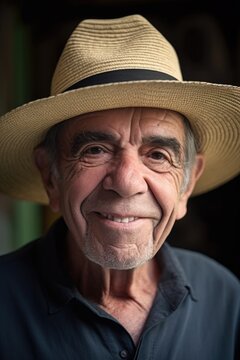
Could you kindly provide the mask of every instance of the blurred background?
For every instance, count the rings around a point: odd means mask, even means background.
[[[154,0],[64,0],[60,1],[0,0],[0,115],[15,107],[31,100],[48,96],[51,79],[57,60],[68,37],[80,20],[87,18],[106,18],[119,17],[136,13],[143,15],[166,36],[175,48],[179,56],[184,79],[206,81],[240,86],[240,16],[236,1],[214,2],[216,1]],[[239,249],[240,231],[240,175],[226,184],[206,194],[190,199],[188,213],[185,218],[177,222],[171,235],[168,240],[173,245],[199,251],[212,257],[227,267],[240,278],[240,253]],[[47,206],[42,206],[32,203],[12,199],[0,193],[0,254],[6,253],[15,249],[45,233],[57,216],[51,212]],[[218,165],[221,166],[221,158]]]

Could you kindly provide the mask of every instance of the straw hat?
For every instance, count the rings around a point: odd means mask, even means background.
[[[195,188],[194,195],[206,192],[228,181],[240,172],[240,87],[192,81],[183,81],[177,56],[171,44],[141,15],[132,15],[121,18],[106,20],[83,20],[76,28],[67,42],[57,65],[52,81],[51,96],[30,102],[7,113],[0,118],[0,191],[18,198],[47,204],[48,200],[33,160],[33,148],[43,140],[48,128],[59,122],[84,113],[112,108],[140,106],[165,108],[177,111],[188,118],[206,157],[206,168]]]

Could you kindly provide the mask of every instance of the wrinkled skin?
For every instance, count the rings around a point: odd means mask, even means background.
[[[115,291],[122,296],[123,293],[137,304],[138,295],[148,299],[147,306],[141,306],[148,312],[156,290],[156,285],[160,275],[154,262],[154,255],[159,250],[176,221],[185,215],[188,199],[203,168],[203,157],[198,154],[187,189],[182,192],[185,133],[182,116],[175,112],[160,109],[142,108],[125,108],[85,114],[68,121],[58,138],[59,147],[58,176],[50,171],[48,156],[45,150],[40,148],[35,151],[36,164],[40,170],[52,210],[62,213],[69,230],[68,241],[68,265],[71,273],[80,290],[86,295],[105,305],[106,309],[111,312]],[[87,280],[97,278],[98,285],[94,291]],[[139,325],[136,333],[140,332]],[[147,296],[145,287],[148,287]]]

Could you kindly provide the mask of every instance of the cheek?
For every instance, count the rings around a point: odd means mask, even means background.
[[[77,172],[75,172],[74,176],[65,179],[62,184],[62,195],[63,193],[61,204],[62,212],[64,212],[66,217],[73,216],[79,216],[82,204],[89,196],[99,185],[103,179],[104,175],[104,171],[99,171],[88,169],[84,168]]]
[[[164,216],[172,212],[176,205],[177,207],[180,192],[180,188],[181,184],[180,177],[178,174],[154,174],[154,176],[149,177],[147,181],[149,188],[155,197],[157,202],[161,208]]]
[[[154,236],[156,243],[157,248],[159,248],[165,240],[169,234],[177,218],[179,202],[180,183],[179,176],[175,176],[171,175],[165,176],[168,174],[157,174],[149,178],[148,182],[149,188],[153,194],[160,208],[162,213],[162,217],[160,222],[155,228],[154,232]]]

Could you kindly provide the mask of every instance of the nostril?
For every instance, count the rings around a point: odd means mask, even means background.
[[[144,193],[148,190],[148,186],[147,183],[142,175],[143,174],[138,174],[133,172],[126,174],[120,174],[119,172],[115,172],[117,173],[110,174],[105,177],[103,181],[103,187],[105,190],[109,190],[113,191],[122,197],[129,197],[140,193]]]

